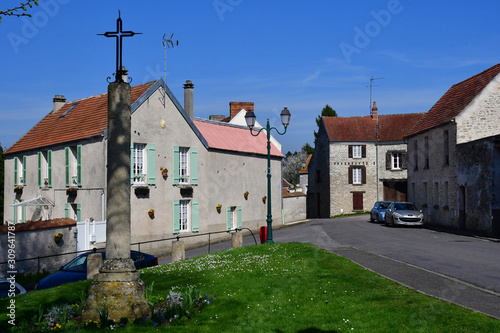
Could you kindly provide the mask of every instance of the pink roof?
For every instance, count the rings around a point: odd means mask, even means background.
[[[267,155],[267,138],[264,132],[255,137],[250,134],[250,130],[246,127],[242,127],[233,125],[229,125],[225,123],[216,123],[195,119],[194,123],[208,144],[209,148],[258,154]],[[282,153],[277,149],[275,145],[271,143],[271,155],[278,157],[283,157]]]

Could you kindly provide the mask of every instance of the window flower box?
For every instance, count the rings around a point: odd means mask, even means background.
[[[150,186],[138,186],[134,188],[134,191],[137,196],[141,196],[148,195],[150,190],[149,187]]]
[[[23,187],[21,186],[15,186],[14,188],[14,192],[16,193],[20,193],[19,194],[23,192]]]
[[[77,193],[77,189],[72,187],[66,190],[66,194],[70,197],[76,197]]]
[[[192,197],[193,193],[193,187],[189,186],[184,186],[180,188],[180,192],[181,196],[186,197]]]

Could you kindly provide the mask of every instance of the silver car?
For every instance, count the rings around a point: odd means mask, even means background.
[[[390,226],[398,225],[421,226],[424,224],[424,214],[418,208],[414,203],[406,202],[392,202],[389,206],[386,211],[385,221],[385,225],[392,225]]]

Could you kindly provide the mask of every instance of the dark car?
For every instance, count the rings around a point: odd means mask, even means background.
[[[385,216],[386,210],[392,202],[390,201],[378,201],[373,205],[375,206],[371,209],[370,216],[370,222],[374,222],[383,223],[385,222]]]
[[[87,252],[78,256],[64,266],[58,271],[41,279],[38,283],[35,288],[39,290],[54,287],[65,283],[78,281],[87,279],[87,256],[94,252]],[[154,266],[158,265],[158,258],[152,255],[132,250],[131,251],[131,258],[134,260],[134,264],[137,269]],[[104,261],[105,257],[105,252],[97,252],[102,254]]]
[[[424,224],[424,215],[420,209],[413,203],[409,202],[393,202],[387,209],[385,219],[385,225],[392,225],[390,226],[398,225],[421,226]]]

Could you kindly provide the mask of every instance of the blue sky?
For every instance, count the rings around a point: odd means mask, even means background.
[[[228,114],[230,101],[254,101],[257,120],[263,124],[268,116],[280,130],[278,115],[285,105],[293,115],[287,134],[278,138],[285,152],[298,150],[307,142],[313,144],[313,132],[316,128],[315,118],[327,103],[342,117],[369,115],[369,77],[384,78],[374,81],[373,96],[381,114],[425,112],[454,84],[480,72],[499,62],[500,36],[498,17],[500,1],[482,1],[478,4],[463,0],[443,1],[403,0],[361,1],[317,0],[313,1],[279,0],[117,1],[40,0],[40,7],[31,8],[32,18],[4,17],[0,25],[1,64],[0,89],[0,142],[3,147],[9,147],[49,112],[54,94],[64,94],[68,101],[107,92],[107,79],[115,70],[115,41],[96,34],[115,30],[117,15],[120,8],[124,29],[144,34],[124,39],[123,60],[135,85],[163,77],[164,55],[162,38],[165,33],[173,33],[180,45],[167,50],[167,84],[182,104],[183,100],[183,84],[188,79],[194,82],[194,116],[206,118],[211,114]],[[17,0],[6,0],[2,6],[18,4]]]

